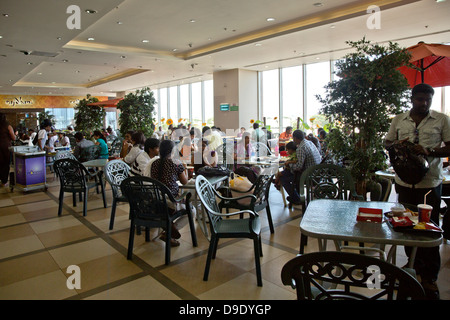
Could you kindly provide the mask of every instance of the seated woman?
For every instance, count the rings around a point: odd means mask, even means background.
[[[131,175],[144,175],[145,170],[150,161],[159,155],[159,151],[160,143],[159,139],[154,138],[150,138],[145,141],[144,146],[144,152],[141,152],[137,157],[135,161],[131,166]]]
[[[122,146],[120,154],[120,158],[125,158],[130,151],[133,146],[132,141],[131,143],[131,138],[134,133],[134,131],[127,131],[124,136],[124,138],[122,142]]]
[[[143,133],[141,132],[135,132],[131,137],[131,141],[133,145],[133,146],[126,156],[122,159],[129,165],[132,166],[137,157],[143,150],[144,145],[145,141],[145,137]]]
[[[184,185],[189,181],[186,173],[185,166],[181,161],[172,159],[172,152],[175,146],[174,142],[171,140],[163,140],[160,145],[160,158],[153,162],[150,169],[150,174],[152,178],[157,180],[166,185],[174,197],[178,197],[179,190],[178,181],[183,185]],[[172,233],[171,246],[177,246],[181,244],[175,239],[179,239],[181,236],[178,230],[172,224]],[[166,233],[163,233],[160,238],[165,241]],[[168,205],[172,204],[169,200]],[[176,210],[176,208],[171,208],[172,210]]]
[[[57,146],[70,147],[70,141],[69,137],[67,137],[65,132],[61,131],[59,133],[58,131],[59,143],[58,141]]]
[[[96,145],[100,145],[100,154],[99,158],[102,159],[108,159],[109,155],[108,147],[104,136],[100,131],[96,130],[93,135],[96,141],[95,143]]]

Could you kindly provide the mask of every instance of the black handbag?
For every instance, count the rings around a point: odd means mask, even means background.
[[[198,169],[197,172],[198,175],[202,175],[206,177],[221,176],[230,176],[231,172],[230,170],[224,167],[219,166],[217,167],[213,167],[205,166]]]
[[[413,185],[417,184],[422,180],[429,170],[429,166],[428,162],[424,156],[415,154],[412,150],[414,144],[408,141],[401,142],[403,143],[394,144],[388,148],[389,156],[391,164],[399,178],[406,183]]]

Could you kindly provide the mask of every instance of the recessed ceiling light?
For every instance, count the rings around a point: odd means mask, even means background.
[[[86,39],[89,41],[94,41],[95,39],[96,38],[90,37]]]
[[[0,35],[0,39],[4,37]]]
[[[322,7],[323,5],[323,3],[319,2],[312,4],[317,7]]]
[[[67,59],[63,59],[62,62],[67,63],[69,61]]]
[[[256,43],[255,46],[261,46],[263,44],[259,43]]]
[[[28,65],[32,65],[34,63],[32,62],[27,62]]]
[[[98,12],[95,10],[90,9],[86,9],[85,12],[89,14],[94,14]]]
[[[175,48],[171,50],[174,52],[176,52],[178,50]]]
[[[117,24],[122,25],[123,23],[121,21],[117,21]]]
[[[145,40],[142,40],[143,43],[149,43],[149,40],[143,39]]]
[[[331,25],[330,28],[333,29],[337,27],[335,25]]]
[[[197,21],[195,19],[191,19],[190,22],[193,23]]]
[[[57,37],[57,40],[62,40],[62,37]]]
[[[38,72],[37,75],[42,75],[42,73],[40,72]]]
[[[275,18],[271,17],[270,17],[266,19],[266,21],[271,22],[275,20]]]
[[[125,59],[126,57],[127,56],[124,55],[120,56],[120,58]]]
[[[5,17],[9,17],[9,14],[5,13],[2,15]]]

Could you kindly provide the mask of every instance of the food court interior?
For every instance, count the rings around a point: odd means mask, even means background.
[[[251,123],[259,120],[270,126],[275,137],[288,126],[296,126],[300,117],[318,126],[320,105],[315,96],[324,93],[323,87],[334,78],[334,62],[351,51],[345,41],[357,41],[363,38],[381,44],[393,41],[406,48],[419,42],[448,44],[450,40],[449,19],[450,1],[426,0],[383,1],[277,0],[247,0],[243,1],[193,0],[174,1],[160,0],[35,1],[31,2],[4,0],[0,6],[0,109],[14,127],[37,125],[37,115],[45,110],[56,116],[56,129],[65,129],[74,123],[73,105],[88,94],[104,100],[124,97],[128,93],[146,87],[151,89],[157,101],[154,114],[156,127],[167,129],[167,118],[197,126],[215,126],[238,131],[242,126],[251,131]],[[114,228],[109,230],[112,199],[111,186],[105,183],[107,208],[103,208],[102,195],[90,190],[86,217],[82,213],[82,201],[74,208],[70,193],[65,194],[62,216],[58,216],[59,181],[52,169],[47,167],[45,189],[25,191],[18,188],[0,194],[0,299],[56,299],[247,300],[296,300],[295,290],[281,283],[280,272],[284,264],[299,253],[302,206],[285,206],[283,194],[272,186],[269,199],[275,233],[270,232],[265,210],[261,210],[263,255],[261,262],[263,286],[256,286],[252,241],[244,239],[225,239],[220,241],[217,257],[212,263],[208,282],[202,280],[209,243],[196,220],[198,247],[193,247],[188,224],[181,229],[180,246],[172,248],[170,265],[164,264],[164,243],[153,229],[152,241],[146,242],[144,236],[136,236],[132,260],[126,260],[130,224],[128,203],[118,203]],[[445,239],[440,248],[442,262],[438,282],[441,299],[450,300],[450,247]],[[450,87],[437,87],[431,108],[448,114],[450,110]],[[66,283],[71,274],[67,268],[72,265],[80,266],[81,288],[69,289]],[[104,124],[118,130],[117,109],[109,107]],[[310,238],[304,252],[319,251],[317,241]],[[397,253],[397,265],[405,265],[408,259],[400,247]],[[396,202],[394,187],[388,200]],[[221,105],[229,105],[231,109],[221,110]]]

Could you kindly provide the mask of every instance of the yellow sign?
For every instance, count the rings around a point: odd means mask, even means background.
[[[80,100],[84,99],[87,97],[71,96],[47,96],[11,95],[0,95],[0,109],[27,109],[62,108],[74,108]],[[108,97],[96,97],[99,101],[103,101],[108,100]]]

